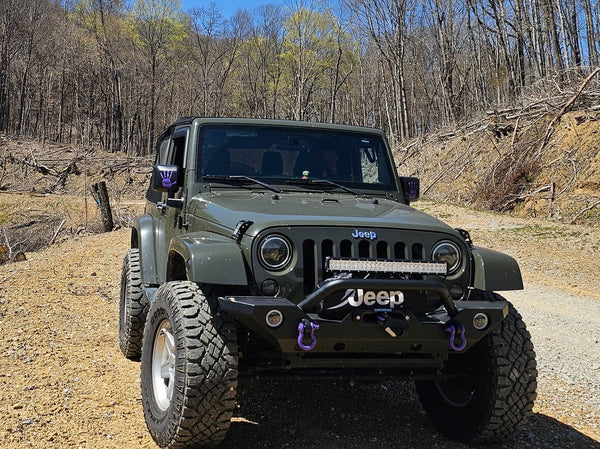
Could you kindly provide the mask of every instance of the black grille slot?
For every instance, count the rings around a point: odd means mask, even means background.
[[[327,257],[333,257],[335,256],[334,249],[334,245],[332,240],[324,240],[321,245],[321,246],[320,268],[325,266],[325,262]]]
[[[324,263],[325,258],[334,256],[334,248],[333,241],[329,240],[324,240],[321,245],[322,251],[322,257]]]
[[[312,240],[304,240],[302,247],[303,252],[302,257],[303,264],[304,270],[304,295],[307,295],[313,291],[316,284],[317,269],[315,260],[315,242]]]
[[[369,241],[365,240],[361,240],[360,242],[359,240],[358,250],[358,254],[359,258],[369,258],[371,255],[371,245]]]
[[[406,246],[405,243],[401,242],[397,242],[394,246],[394,258],[402,260],[407,258],[406,250]]]
[[[352,241],[348,240],[342,240],[340,244],[340,257],[350,258],[353,257],[352,250]]]
[[[388,251],[388,246],[387,242],[383,241],[379,241],[376,246],[377,250],[377,253],[376,257],[380,259],[387,259],[391,256],[390,255]]]
[[[422,244],[420,243],[416,243],[412,245],[412,259],[419,260],[425,259],[424,254],[424,249]]]

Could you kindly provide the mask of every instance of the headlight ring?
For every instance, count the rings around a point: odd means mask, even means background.
[[[289,241],[284,237],[277,234],[273,234],[264,238],[259,245],[258,250],[258,258],[263,267],[269,270],[276,271],[282,270],[288,266],[292,259],[292,247]]]
[[[448,267],[448,275],[456,274],[462,263],[462,254],[460,248],[453,242],[446,240],[437,243],[432,250],[432,260],[446,262]]]

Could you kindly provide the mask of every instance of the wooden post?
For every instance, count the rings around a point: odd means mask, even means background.
[[[84,168],[84,229],[88,229],[88,210],[87,191],[88,187],[87,178],[88,167],[87,156],[84,160],[85,165]]]
[[[112,231],[114,226],[112,216],[112,212],[111,208],[108,194],[105,181],[101,181],[100,183],[93,184],[92,189],[100,210],[103,224],[103,231],[108,232]]]
[[[553,214],[553,203],[555,199],[556,191],[556,183],[552,182],[550,186],[550,194],[548,198],[548,219],[552,218]]]

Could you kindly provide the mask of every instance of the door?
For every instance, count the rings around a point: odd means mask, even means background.
[[[186,196],[185,185],[186,157],[190,128],[187,126],[175,130],[171,136],[168,154],[166,160],[166,164],[171,165],[176,165],[178,168],[178,174],[175,185],[167,192],[162,192],[162,201],[159,203],[160,215],[164,228],[164,244],[161,252],[157,252],[159,275],[161,282],[166,281],[166,275],[168,254],[172,239],[180,235],[185,224],[186,210]]]

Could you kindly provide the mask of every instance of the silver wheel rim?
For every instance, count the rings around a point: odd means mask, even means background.
[[[163,320],[160,324],[155,335],[152,357],[152,380],[154,396],[157,405],[162,411],[166,411],[169,407],[171,403],[174,388],[175,376],[175,364],[176,354],[175,341],[172,332],[171,323],[167,320]]]

